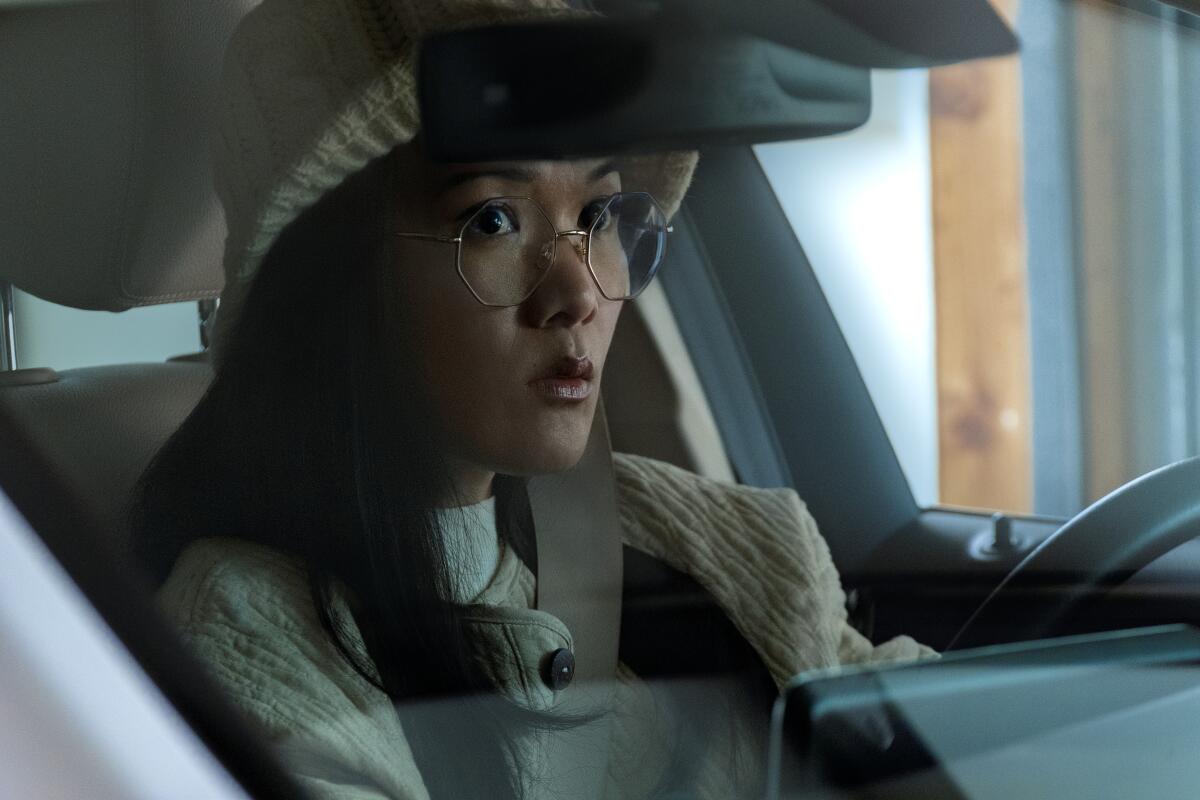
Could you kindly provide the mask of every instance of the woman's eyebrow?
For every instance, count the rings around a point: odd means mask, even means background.
[[[596,182],[613,172],[619,172],[618,166],[616,160],[610,160],[603,163],[592,171],[589,175],[589,182]]]
[[[444,179],[439,188],[439,193],[447,191],[455,187],[471,181],[487,177],[498,177],[509,181],[529,183],[536,177],[532,171],[515,167],[497,167],[495,168],[484,168],[473,170],[466,170],[449,175]]]
[[[438,189],[438,193],[443,193],[451,189],[474,180],[489,177],[495,177],[514,182],[529,183],[533,182],[537,176],[533,170],[515,167],[488,167],[465,170],[448,175],[442,182]],[[588,181],[593,183],[598,181],[610,174],[619,171],[616,160],[609,160],[601,164],[590,172],[587,177]]]

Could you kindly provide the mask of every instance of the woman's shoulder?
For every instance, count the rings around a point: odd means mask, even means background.
[[[782,544],[794,552],[799,549],[811,566],[816,562],[830,566],[828,550],[807,507],[795,491],[789,488],[758,488],[709,478],[652,458],[615,452],[613,458],[620,515],[629,544],[639,548],[669,546],[693,549],[715,540],[735,540],[743,546],[756,543],[770,551]]]
[[[184,549],[157,595],[157,605],[197,655],[231,684],[250,688],[256,676],[283,671],[319,682],[351,683],[361,680],[325,631],[316,610],[307,572],[296,558],[273,548],[241,539],[221,537],[197,540]],[[349,647],[362,653],[361,639],[350,615],[339,605],[332,610]]]
[[[690,575],[712,595],[742,634],[759,653],[774,678],[780,684],[801,670],[836,665],[845,621],[844,596],[830,553],[805,505],[793,490],[748,487],[710,479],[653,459],[625,454],[613,455],[622,528],[626,543]]]
[[[296,558],[267,546],[235,538],[207,538],[193,542],[181,554],[158,596],[159,605],[232,703],[275,748],[292,775],[316,797],[428,797],[388,696],[360,675],[340,653],[317,619],[306,572]],[[337,614],[348,646],[361,651],[361,641],[350,617]]]
[[[158,594],[159,608],[180,628],[186,629],[203,622],[211,623],[223,618],[245,627],[270,627],[304,614],[305,607],[312,607],[304,569],[295,558],[271,547],[238,538],[213,537],[193,541],[181,552]]]
[[[902,636],[876,647],[846,622],[845,593],[828,547],[801,498],[791,489],[761,489],[710,479],[654,459],[626,454],[613,454],[622,530],[627,544],[689,574],[708,590],[759,654],[778,684],[804,670],[853,662],[908,660],[934,655],[932,650]]]
[[[804,504],[791,488],[761,488],[708,477],[651,457],[627,453],[613,452],[613,463],[619,489],[626,492],[631,490],[659,497],[669,497],[673,496],[692,501],[723,502],[740,497],[755,498],[755,502],[779,502],[794,503],[803,508]]]

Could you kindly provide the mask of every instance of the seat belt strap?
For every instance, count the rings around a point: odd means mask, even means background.
[[[558,714],[603,715],[586,725],[548,736],[547,759],[534,794],[588,800],[602,798],[607,778],[610,748],[611,706],[617,670],[623,576],[623,557],[610,440],[602,403],[598,403],[587,447],[579,463],[565,472],[532,478],[528,485],[537,542],[537,608],[558,617],[573,635],[574,676],[561,693]]]

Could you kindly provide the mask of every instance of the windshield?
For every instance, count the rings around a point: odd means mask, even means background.
[[[880,702],[860,719],[834,721],[828,772],[814,767],[801,782],[883,780],[895,751],[893,689],[922,714],[934,760],[976,759],[966,796],[990,796],[1033,741],[1063,746],[1076,726],[1120,708],[1144,722],[1191,677],[1175,672],[1139,695],[1145,670],[1200,658],[1192,633],[1173,628],[1142,638],[1126,629],[1200,621],[1199,504],[1200,456],[1200,154],[1200,15],[1150,0],[973,0],[950,9],[922,0],[884,8],[825,0],[747,8],[744,30],[724,30],[733,4],[704,0],[713,18],[656,16],[660,4],[512,0],[260,0],[209,12],[193,3],[0,3],[1,69],[33,64],[0,100],[13,153],[0,163],[27,190],[7,193],[0,228],[13,267],[0,266],[0,424],[20,430],[22,473],[0,487],[223,764],[263,759],[312,798],[767,797],[777,779],[790,718]],[[1035,673],[1047,698],[1073,686],[1066,723],[1053,705],[995,750],[988,707],[1017,717],[1025,680]],[[1121,732],[1100,725],[1087,755],[1121,750]],[[0,610],[36,619],[37,599],[0,596]],[[1003,642],[982,666],[952,649]],[[504,46],[560,39],[550,59]],[[629,27],[577,28],[599,8]],[[1077,673],[1113,694],[1091,705]],[[1091,665],[1125,667],[1119,687]],[[1027,785],[1052,786],[1048,760]],[[1103,633],[1058,649],[1054,637]],[[176,671],[161,643],[180,644]]]
[[[1191,144],[1198,124],[1193,102],[1200,42],[1194,15],[1156,4],[1046,2],[1003,6],[1022,37],[1021,55],[965,65],[875,74],[872,121],[846,136],[757,147],[757,154],[834,308],[918,502],[1067,517],[1141,473],[1200,453],[1197,430],[1195,292],[1197,167]]]

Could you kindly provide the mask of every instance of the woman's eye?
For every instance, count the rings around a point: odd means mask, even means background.
[[[612,223],[612,212],[608,205],[608,199],[596,201],[585,207],[580,216],[579,223],[581,228],[585,230],[601,231],[607,229]]]
[[[494,205],[485,207],[474,216],[471,223],[471,229],[485,236],[504,235],[518,231],[519,227],[516,217],[510,210],[503,206]]]

